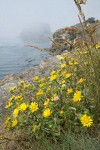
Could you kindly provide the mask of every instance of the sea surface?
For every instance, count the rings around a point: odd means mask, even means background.
[[[41,61],[48,58],[49,56],[50,55],[46,52],[40,51],[38,50],[27,46],[28,44],[27,42],[27,44],[23,42],[18,38],[12,38],[10,39],[0,39],[0,79],[4,78],[5,76],[9,74],[13,74],[21,72],[29,68],[30,67],[32,67],[41,63]],[[37,42],[37,45],[42,48],[49,48],[50,46],[50,42],[44,42],[46,41],[42,42],[41,41]]]

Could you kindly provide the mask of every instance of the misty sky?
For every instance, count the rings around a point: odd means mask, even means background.
[[[51,28],[52,32],[53,32],[56,30],[65,26],[69,26],[78,23],[78,18],[77,16],[78,12],[73,0],[0,0],[0,37],[17,36],[19,36],[20,32],[27,27],[31,25],[32,26],[34,27],[38,22],[44,22],[49,24]],[[100,19],[100,0],[88,0],[87,5],[82,7],[84,9],[86,16],[86,18],[93,17],[97,18],[95,19]]]

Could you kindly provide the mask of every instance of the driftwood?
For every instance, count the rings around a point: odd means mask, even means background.
[[[79,4],[86,4],[87,0],[74,0]]]
[[[31,45],[24,45],[28,47],[29,47],[40,50],[41,51],[48,51],[48,49],[37,47],[39,46]]]
[[[75,3],[78,8],[80,14],[84,22],[85,22],[85,16],[80,5],[82,4],[86,4],[87,0],[74,0]]]

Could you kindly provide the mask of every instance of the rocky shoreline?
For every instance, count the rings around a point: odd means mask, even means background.
[[[23,80],[27,83],[31,83],[33,79],[34,76],[38,75],[39,77],[48,76],[51,70],[52,70],[57,67],[60,62],[58,59],[58,57],[61,55],[54,55],[56,56],[52,56],[48,59],[42,61],[40,65],[33,67],[30,68],[20,73],[16,74],[12,74],[5,77],[4,79],[0,80],[0,116],[2,116],[2,112],[6,112],[5,111],[4,107],[10,95],[9,94],[9,89],[17,84],[19,84],[17,83],[21,80]]]

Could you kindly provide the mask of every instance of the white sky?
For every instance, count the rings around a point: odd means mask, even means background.
[[[22,30],[28,26],[35,24],[37,23],[35,22],[45,22],[49,24],[51,28],[52,32],[53,32],[56,30],[65,26],[69,26],[78,23],[78,18],[77,16],[78,12],[73,0],[0,0],[0,37],[11,36],[18,36]],[[93,17],[100,19],[100,0],[88,0],[86,7],[84,4],[83,8],[85,12],[86,16],[86,18]]]

